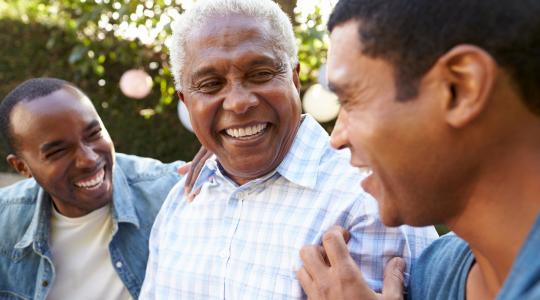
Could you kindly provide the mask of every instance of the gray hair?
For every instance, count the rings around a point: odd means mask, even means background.
[[[185,62],[187,39],[188,33],[205,24],[216,16],[224,16],[232,14],[239,14],[259,19],[268,21],[272,29],[270,33],[274,53],[285,63],[289,63],[293,70],[298,63],[296,42],[291,22],[286,14],[280,9],[279,5],[270,0],[199,0],[192,8],[183,13],[177,21],[172,26],[173,35],[169,48],[171,69],[175,82],[175,86],[178,91],[182,91],[183,66]]]

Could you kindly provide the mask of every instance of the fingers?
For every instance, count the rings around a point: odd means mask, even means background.
[[[200,149],[197,153],[190,164],[190,170],[187,175],[186,180],[184,185],[184,189],[185,195],[189,195],[191,192],[198,176],[204,166],[204,164],[208,158],[213,154],[201,145]]]
[[[199,187],[197,190],[193,191],[188,194],[187,193],[186,199],[189,203],[193,202],[193,201],[195,198],[200,192],[202,187]]]
[[[352,260],[347,247],[347,242],[350,238],[350,234],[346,230],[341,227],[337,226],[332,226],[323,236],[323,246],[331,266],[338,266],[344,263],[350,263]]]
[[[304,267],[301,268],[301,269],[296,272],[296,274],[301,286],[305,293],[309,295],[313,295],[314,291],[313,286],[313,281],[311,277]]]
[[[404,285],[404,280],[405,262],[402,258],[398,257],[394,257],[389,261],[385,267],[384,271],[383,294],[383,299],[388,300],[399,299],[403,299]]]
[[[177,168],[177,170],[178,174],[183,175],[185,175],[190,171],[192,162],[189,162]]]
[[[310,245],[308,246],[304,246],[300,251],[300,257],[304,264],[304,268],[311,277],[314,277],[320,274],[324,274],[327,270],[329,266],[325,258],[324,251],[321,246]]]

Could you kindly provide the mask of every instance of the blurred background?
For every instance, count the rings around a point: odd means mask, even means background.
[[[116,151],[156,158],[166,162],[178,159],[189,161],[200,147],[189,127],[186,115],[179,107],[168,62],[167,44],[170,36],[170,25],[183,10],[194,4],[195,0],[148,0],[144,1],[118,0],[59,0],[55,1],[33,0],[0,0],[0,99],[26,79],[45,76],[62,78],[80,87],[94,103],[115,143]],[[337,100],[324,89],[324,65],[328,43],[325,25],[331,9],[337,0],[282,0],[277,1],[293,21],[298,42],[301,67],[302,93],[305,109],[315,115],[327,130],[331,130],[337,109]],[[9,171],[4,159],[0,159],[0,173]],[[6,157],[5,149],[0,149],[0,156]]]

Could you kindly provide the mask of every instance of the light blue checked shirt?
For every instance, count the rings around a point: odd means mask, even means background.
[[[183,194],[184,181],[180,181],[171,191],[156,220],[150,238],[150,257],[140,299],[300,299],[305,298],[295,274],[301,263],[299,251],[304,244],[320,244],[323,233],[332,225],[338,224],[352,232],[349,246],[352,256],[360,266],[369,285],[376,290],[382,289],[383,268],[388,259],[397,256],[405,257],[408,266],[437,235],[433,227],[416,229],[411,227],[387,228],[380,223],[376,201],[358,187],[363,175],[356,169],[350,166],[348,152],[332,150],[327,133],[311,116],[305,115],[289,152],[275,171],[263,177],[239,186],[222,173],[215,158],[207,161],[196,183],[202,190],[192,203],[185,201]]]

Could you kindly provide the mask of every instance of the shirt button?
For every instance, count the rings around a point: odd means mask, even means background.
[[[42,280],[42,285],[43,287],[47,287],[49,284],[50,283],[46,280],[44,280],[43,282]]]
[[[123,265],[121,261],[117,261],[119,262],[116,262],[115,266],[118,268],[122,268]]]

